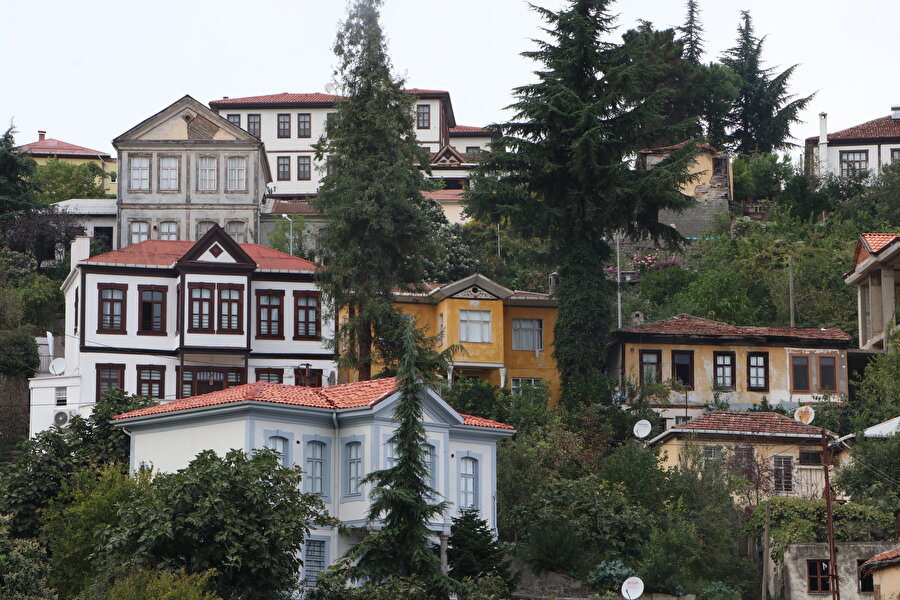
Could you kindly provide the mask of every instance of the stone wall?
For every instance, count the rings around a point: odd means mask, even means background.
[[[807,560],[828,559],[829,555],[827,543],[802,543],[789,545],[785,550],[783,562],[771,569],[769,574],[770,596],[787,600],[822,600],[823,593],[809,593],[807,577]],[[857,569],[858,561],[864,561],[880,553],[896,547],[896,541],[884,541],[882,542],[845,542],[837,544],[838,570],[841,596],[842,600],[873,600],[874,596],[871,592],[859,592]]]

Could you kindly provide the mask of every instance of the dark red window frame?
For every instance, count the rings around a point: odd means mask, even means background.
[[[311,138],[311,113],[297,113],[298,138]]]
[[[259,138],[261,134],[261,114],[247,114],[247,131],[252,135]]]
[[[168,287],[155,285],[138,285],[138,307],[139,311],[138,318],[138,335],[153,335],[162,336],[167,335],[167,324],[166,320]],[[145,303],[150,305],[152,312],[152,307],[158,305],[160,312],[160,325],[158,329],[148,329],[144,328],[145,322]],[[161,300],[144,300],[144,292],[159,292],[163,295]],[[154,319],[151,313],[150,318]]]
[[[256,339],[284,339],[284,290],[268,289],[270,290],[256,290]],[[279,299],[277,318],[273,319],[271,316],[273,305],[262,305],[262,297],[278,297]],[[263,321],[268,324],[267,330],[270,332],[265,334],[261,333]],[[267,318],[263,319],[264,306],[268,307]],[[277,333],[271,333],[273,329],[273,324],[277,324]]]
[[[290,180],[290,157],[280,156],[277,159],[277,181],[286,181]]]
[[[418,104],[416,107],[416,119],[417,129],[430,129],[430,110],[431,106],[428,104]]]
[[[244,334],[243,326],[244,322],[243,299],[244,285],[240,284],[218,284],[216,293],[217,303],[217,333],[228,334]],[[231,309],[236,313],[236,327],[231,327],[223,323],[222,319],[226,316],[224,309],[226,305],[231,305]],[[237,300],[226,300],[222,298],[222,292],[228,290],[234,290],[238,291]],[[232,317],[235,315],[230,311],[228,316]]]
[[[255,373],[256,381],[261,381],[260,376],[263,375],[269,376],[273,376],[273,375],[277,377],[277,381],[271,383],[283,383],[284,369],[268,368],[256,368]],[[266,381],[270,381],[267,378]]]
[[[829,593],[831,589],[830,559],[807,559],[807,579],[808,591],[811,593]]]
[[[302,181],[307,181],[311,179],[311,175],[312,165],[310,156],[297,156],[297,180]]]
[[[321,293],[310,291],[294,291],[294,306],[295,326],[293,340],[321,340]],[[315,318],[309,319],[310,305],[300,306],[300,298],[315,298]],[[305,324],[304,333],[301,334],[301,323]],[[314,330],[315,334],[309,334],[311,325]],[[301,321],[301,312],[305,313],[303,318]]]
[[[137,373],[137,395],[148,396],[155,399],[165,399],[165,375],[166,367],[163,365],[139,365],[136,367]],[[160,372],[160,379],[151,379],[146,375],[156,371]],[[152,394],[152,386],[158,385],[158,395]],[[145,384],[150,388],[150,393],[143,392]]]
[[[98,314],[97,333],[112,334],[126,334],[127,322],[127,298],[128,284],[99,283],[98,286]],[[113,307],[119,304],[119,315],[120,322],[118,327],[112,326],[112,320],[109,326],[104,327],[104,307],[107,303],[110,307],[109,313],[112,318],[113,312]],[[103,299],[103,293],[106,290],[117,290],[122,291],[122,298],[118,299]]]
[[[769,352],[749,352],[747,356],[747,389],[750,391],[758,391],[765,392],[769,391]],[[758,369],[758,366],[751,366],[751,358],[762,358],[764,362],[763,371],[764,369],[764,385],[761,387],[752,385],[751,381],[752,369]]]
[[[651,385],[660,383],[662,379],[662,350],[639,350],[639,379],[641,385]],[[655,364],[657,368],[657,380],[651,382],[645,381],[644,372],[645,361],[644,356],[656,356],[656,363],[645,363],[647,364]]]
[[[241,127],[241,114],[237,113],[237,114],[233,113],[231,114],[227,114],[227,120],[236,126]]]
[[[323,369],[307,369],[304,367],[299,367],[294,369],[295,381],[295,386],[321,387],[323,378]],[[309,377],[309,385],[306,381],[306,375],[308,371]]]
[[[125,364],[114,364],[103,363],[95,365],[96,379],[96,401],[100,402],[105,391],[116,388],[124,390],[124,386]],[[105,390],[103,388],[104,383],[108,384],[113,382],[113,378],[109,376],[115,374],[115,380],[113,385],[108,385]]]
[[[215,305],[216,293],[215,284],[207,283],[189,283],[188,286],[188,333],[214,333],[216,320]],[[202,317],[202,311],[195,312],[195,302],[208,305],[208,315],[209,317],[208,326],[199,325],[195,326],[194,321],[195,314]],[[209,298],[193,298],[193,292],[196,289],[206,289],[210,290],[210,294]]]
[[[277,116],[277,138],[290,138],[291,124],[291,115],[288,113],[279,113]]]

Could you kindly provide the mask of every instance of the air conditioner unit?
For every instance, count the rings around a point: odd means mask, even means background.
[[[59,411],[55,412],[53,418],[54,424],[60,427],[64,427],[68,424],[72,417],[78,414],[78,412],[74,410],[68,410],[64,411]]]

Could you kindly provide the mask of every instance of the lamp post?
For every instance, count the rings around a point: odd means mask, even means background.
[[[285,219],[289,221],[290,225],[289,238],[289,252],[293,257],[294,245],[294,236],[293,229],[294,223],[292,219],[286,214],[280,215]]]

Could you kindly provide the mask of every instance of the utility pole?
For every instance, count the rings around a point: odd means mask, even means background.
[[[835,545],[832,500],[833,492],[830,483],[830,468],[832,460],[831,452],[827,440],[826,430],[822,427],[822,439],[821,437],[823,460],[824,486],[824,491],[826,502],[827,536],[829,551],[829,575],[833,600],[840,600],[837,554]]]
[[[794,290],[794,283],[792,261],[791,256],[788,256],[788,266],[789,288],[790,327],[795,327],[795,313]]]
[[[767,501],[766,508],[764,528],[762,544],[762,563],[761,600],[768,600],[768,565],[770,549],[770,521],[771,503]]]
[[[621,329],[623,325],[622,304],[621,279],[620,241],[621,237],[620,232],[615,232],[616,252],[616,265],[617,287],[617,320],[618,328]]]

